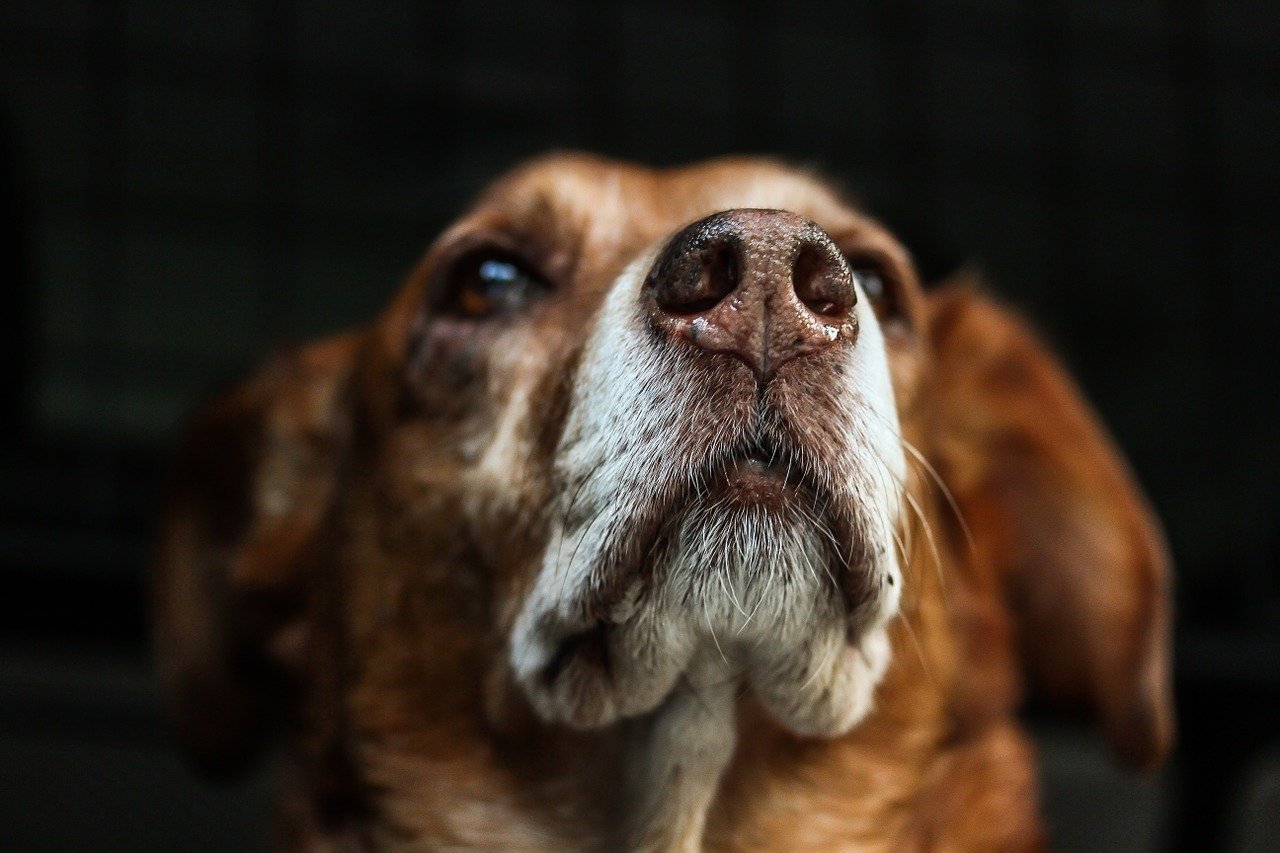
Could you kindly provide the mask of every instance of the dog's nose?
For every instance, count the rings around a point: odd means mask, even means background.
[[[740,209],[715,213],[682,229],[663,249],[644,283],[652,318],[658,328],[708,351],[728,353],[740,358],[766,383],[785,362],[856,336],[857,325],[853,309],[857,300],[852,271],[827,233],[814,223],[793,213],[778,210]]]

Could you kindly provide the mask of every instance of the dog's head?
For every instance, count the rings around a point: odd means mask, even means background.
[[[651,711],[691,677],[695,661],[722,660],[716,675],[745,685],[780,725],[802,735],[837,736],[864,717],[894,651],[888,628],[930,554],[1010,637],[958,614],[951,630],[976,665],[1028,673],[1054,695],[1093,704],[1126,754],[1145,763],[1168,743],[1166,562],[1157,530],[1120,460],[1062,372],[1015,320],[978,293],[956,287],[925,295],[902,245],[814,176],[769,162],[741,159],[660,172],[577,155],[537,160],[502,179],[436,241],[390,308],[364,331],[282,357],[199,419],[183,449],[158,563],[159,647],[189,744],[211,764],[246,753],[291,677],[313,705],[332,669],[363,677],[384,633],[397,636],[396,659],[417,661],[382,683],[430,691],[441,704],[479,699],[491,716],[502,683],[543,722],[594,729]],[[340,644],[345,664],[323,661]]]

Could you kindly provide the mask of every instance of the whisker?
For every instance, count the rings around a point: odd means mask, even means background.
[[[930,481],[935,484],[943,495],[950,510],[954,515],[966,539],[971,553],[976,549],[971,530],[952,492],[936,469],[916,446],[902,435],[900,427],[890,421],[880,413],[868,407],[863,411],[877,419],[890,430],[913,459],[929,476]]]
[[[708,599],[704,596],[703,605],[704,619],[706,623],[712,639],[717,651],[727,667],[729,662],[720,645],[708,611]]]
[[[933,675],[927,660],[915,629],[912,625],[908,613],[904,610],[902,613],[902,623],[906,629],[909,637],[918,657],[927,680],[932,688],[937,689],[939,685]]]
[[[934,567],[942,589],[945,601],[946,593],[946,581],[939,552],[931,526],[915,499],[908,490],[903,492],[904,496],[913,509],[922,527],[933,558]]]
[[[901,536],[897,532],[897,531],[891,528],[890,532],[896,546],[902,559],[903,565],[909,564],[910,560]]]
[[[901,493],[909,508],[922,528],[932,556],[934,569],[940,583],[944,601],[948,601],[946,590],[946,581],[939,549],[930,523],[908,485],[899,476],[889,469],[887,465],[878,453],[873,452],[872,457],[876,459],[883,471],[893,478],[901,485]]]
[[[608,461],[608,457],[602,457],[582,479],[577,485],[574,492],[565,508],[561,522],[561,536],[557,544],[556,565],[559,565],[562,555],[564,533],[567,528],[569,520],[579,495],[588,482],[593,479]]]
[[[926,457],[908,440],[902,438],[903,446],[928,473],[943,495],[963,532],[971,553],[976,550],[971,530],[958,505],[951,490]]]
[[[804,692],[817,678],[819,673],[827,668],[828,660],[824,660],[811,662],[811,671],[809,676],[803,684],[799,687],[797,692]],[[823,651],[824,658],[830,655],[830,651]]]

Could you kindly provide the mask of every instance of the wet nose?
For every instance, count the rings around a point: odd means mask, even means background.
[[[781,210],[738,209],[720,212],[693,223],[676,234],[660,253],[644,283],[652,318],[659,328],[704,350],[734,355],[751,367],[760,382],[768,382],[782,365],[796,358],[856,337],[856,290],[850,268],[831,238],[816,224],[796,214]]]

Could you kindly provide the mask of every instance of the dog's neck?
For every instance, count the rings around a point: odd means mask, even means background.
[[[737,738],[736,706],[740,687],[731,662],[705,649],[695,659],[674,693],[628,737],[623,801],[624,809],[622,841],[631,850],[700,850],[707,816],[724,772],[734,754]]]

